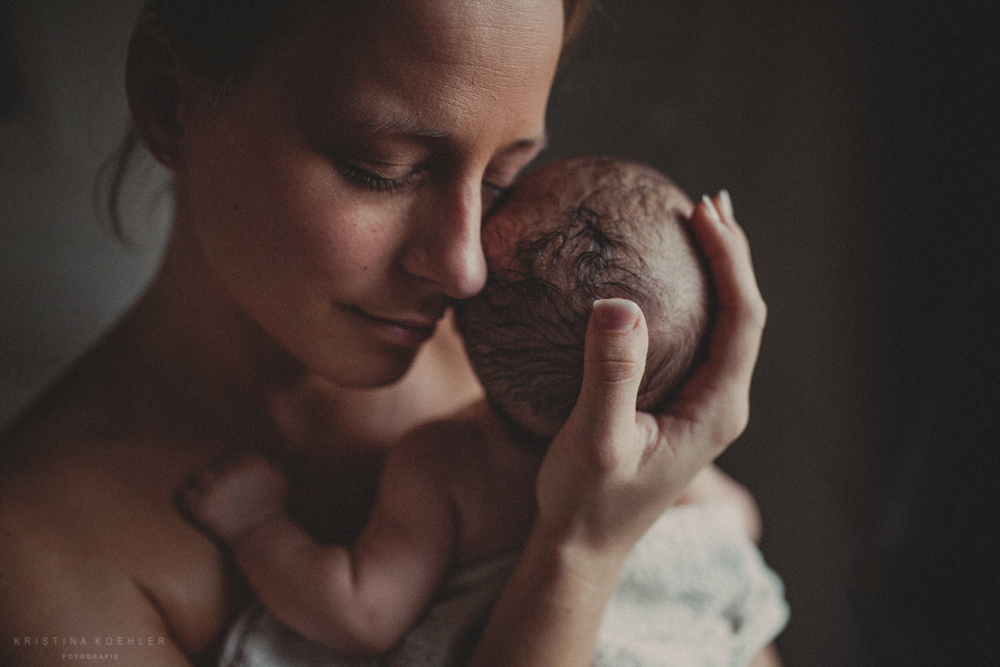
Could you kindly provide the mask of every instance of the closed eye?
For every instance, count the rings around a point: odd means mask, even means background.
[[[373,192],[384,193],[398,191],[418,181],[422,173],[418,170],[414,170],[403,176],[395,178],[385,178],[354,164],[345,162],[342,166],[342,173],[348,180],[361,187]]]

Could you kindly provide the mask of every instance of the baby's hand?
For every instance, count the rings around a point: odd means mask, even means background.
[[[200,524],[217,537],[226,542],[233,542],[244,532],[283,512],[288,485],[285,475],[268,460],[257,454],[242,454],[237,457],[226,459],[192,476],[180,489],[179,500],[182,507]]]

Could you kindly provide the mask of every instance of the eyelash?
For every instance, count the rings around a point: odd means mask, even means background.
[[[416,170],[402,177],[391,179],[384,178],[355,165],[345,164],[342,170],[343,175],[349,180],[370,191],[378,193],[389,193],[397,191],[409,185],[419,177],[419,171]],[[499,207],[505,199],[509,189],[484,181],[482,186],[493,195],[493,200],[488,208],[492,210]]]
[[[383,193],[397,191],[405,187],[415,180],[419,174],[416,170],[400,178],[388,179],[377,175],[354,165],[344,165],[342,172],[347,179],[372,192]]]
[[[506,201],[510,191],[510,187],[506,188],[490,183],[483,181],[483,189],[491,193],[492,199],[483,213],[485,217],[489,215],[494,211],[500,208]]]
[[[484,180],[482,184],[484,189],[488,191],[495,199],[500,198],[504,196],[508,189],[492,183],[485,181]]]

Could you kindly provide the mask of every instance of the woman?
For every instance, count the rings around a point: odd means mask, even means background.
[[[233,448],[258,447],[299,465],[303,521],[322,513],[333,540],[350,540],[364,520],[382,457],[377,443],[474,399],[477,387],[442,319],[449,302],[476,294],[486,278],[478,227],[483,213],[545,145],[545,104],[562,48],[583,14],[579,2],[542,0],[466,3],[450,0],[403,0],[381,3],[259,2],[249,3],[153,2],[131,38],[126,86],[137,137],[174,176],[176,220],[162,267],[149,291],[116,327],[4,435],[0,503],[0,662],[43,666],[77,653],[116,654],[123,664],[164,665],[211,664],[225,629],[247,596],[225,554],[179,515],[171,499],[185,477]],[[633,309],[610,304],[592,314],[584,387],[577,408],[545,458],[538,482],[539,512],[531,537],[476,650],[474,665],[587,665],[605,604],[630,547],[703,466],[739,435],[747,421],[747,394],[765,317],[744,238],[722,197],[699,205],[691,224],[712,266],[721,309],[706,362],[668,413],[654,417],[633,410],[645,351]],[[330,480],[330,488],[315,490],[313,479]]]

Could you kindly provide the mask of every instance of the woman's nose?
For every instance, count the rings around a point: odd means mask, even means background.
[[[477,182],[473,184],[457,185],[438,196],[429,198],[423,202],[413,226],[411,241],[403,257],[403,266],[408,273],[432,281],[443,294],[456,299],[468,298],[478,293],[485,284],[487,270],[481,239],[482,203],[481,185]]]

